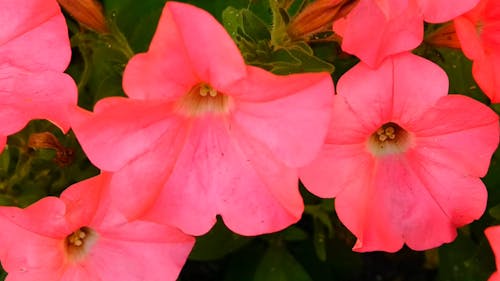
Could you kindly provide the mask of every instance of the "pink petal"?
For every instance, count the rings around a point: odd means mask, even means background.
[[[0,207],[0,218],[6,220],[24,230],[56,239],[60,239],[63,238],[71,232],[65,219],[66,209],[63,201],[55,197],[45,197],[24,209],[13,207]]]
[[[169,43],[166,38],[155,44],[163,47],[156,50],[151,47],[148,53],[137,54],[128,62],[123,75],[123,89],[128,96],[135,99],[158,99],[173,100],[187,93],[196,84],[200,82],[194,73],[184,49],[184,46],[179,46],[173,42]],[[171,42],[172,38],[177,40],[181,35],[176,34],[177,30],[171,28],[172,35],[164,31]],[[159,41],[160,32],[156,36],[153,40]],[[180,50],[174,49],[179,48]]]
[[[376,164],[372,164],[372,169],[368,169],[356,176],[356,180],[349,181],[347,186],[337,196],[335,202],[335,208],[340,220],[358,239],[353,249],[360,252],[381,250],[389,252],[394,252],[400,249],[404,242],[403,238],[396,224],[394,223],[389,210],[394,209],[393,204],[401,205],[397,202],[392,201],[397,200],[402,201],[405,196],[404,194],[397,194],[397,196],[391,196],[392,187],[390,183],[386,183],[379,187],[374,179],[377,173],[375,169]],[[381,166],[382,170],[387,168],[385,166]]]
[[[64,272],[59,281],[78,281],[82,280],[89,281],[102,281],[96,274],[91,271],[86,269],[82,264],[78,263],[67,266]]]
[[[387,60],[377,69],[372,69],[361,63],[352,68],[340,78],[337,89],[339,95],[345,97],[347,103],[351,110],[356,114],[360,124],[363,128],[375,130],[381,125],[389,121],[404,124],[418,120],[425,111],[429,108],[441,97],[446,95],[448,91],[448,81],[445,72],[436,65],[429,61],[409,53],[402,53]]]
[[[337,94],[345,99],[346,106],[342,105],[342,112],[349,114],[349,122],[357,122],[355,126],[370,131],[375,131],[382,124],[390,120],[392,113],[391,103],[392,104],[394,74],[392,60],[388,60],[378,68],[374,70],[364,63],[359,63],[352,68],[342,76],[340,78],[337,85]],[[333,116],[339,116],[339,114],[334,112]],[[340,137],[344,134],[336,134]],[[363,80],[363,84],[358,82]],[[340,119],[336,121],[331,122],[339,122]]]
[[[334,197],[343,189],[356,184],[355,182],[362,179],[357,176],[360,170],[364,171],[372,169],[373,161],[373,156],[369,154],[366,148],[366,143],[369,135],[378,128],[363,128],[357,114],[354,113],[342,96],[335,96],[330,125],[327,138],[325,144],[315,160],[299,170],[299,175],[306,188],[314,194],[321,197]]]
[[[65,258],[61,245],[62,241],[37,234],[19,226],[4,218],[2,213],[0,216],[0,227],[2,231],[0,234],[0,258],[2,262],[2,266],[8,274],[6,280],[24,280],[28,281],[37,280],[58,280],[62,272]],[[47,219],[43,222],[49,222]]]
[[[420,8],[424,16],[424,21],[432,23],[438,23],[445,22],[451,20],[460,15],[470,10],[476,6],[479,2],[479,0],[457,0],[453,1],[443,0],[418,0]]]
[[[463,173],[480,177],[484,176],[488,169],[491,157],[498,145],[499,141],[499,134],[498,115],[486,106],[470,98],[459,95],[450,95],[442,98],[436,103],[436,105],[423,115],[421,119],[409,128],[416,136],[416,144],[419,150],[426,154],[429,158],[448,167],[452,167]]]
[[[177,131],[176,134],[166,134],[157,144],[156,149],[146,152],[139,158],[135,159],[113,174],[108,187],[109,191],[107,194],[109,202],[109,209],[114,209],[119,211],[127,220],[133,220],[141,217],[152,205],[155,202],[163,188],[163,186],[169,177],[184,143],[184,138],[180,139],[175,143],[170,141],[170,137],[186,135],[189,128],[186,124],[186,127],[180,127],[184,131]],[[104,220],[98,224],[115,224],[115,222],[108,212],[100,217]],[[119,198],[114,195],[120,194]],[[122,199],[127,197],[127,200]]]
[[[328,74],[305,74],[286,76],[277,76],[257,68],[249,68],[249,74],[245,82],[244,93],[236,99],[235,110],[232,116],[233,124],[247,133],[249,137],[267,146],[277,158],[292,167],[302,166],[311,161],[318,151],[324,140],[329,122],[334,90],[332,81]]]
[[[355,55],[371,67],[377,67],[388,56],[413,49],[419,45],[423,38],[423,19],[414,1],[388,1],[383,5],[379,5],[381,1],[369,0],[361,0],[347,17],[347,21],[344,26],[343,33],[342,49],[347,52]],[[377,31],[373,32],[372,27],[376,27]]]
[[[376,130],[375,124],[371,125],[363,126],[363,121],[359,119],[359,114],[354,112],[352,106],[347,103],[347,99],[340,95],[335,95],[332,110],[332,116],[327,135],[326,144],[365,144],[370,135]],[[349,96],[350,99],[353,96]]]
[[[348,144],[338,145],[327,143],[323,148],[318,157],[308,165],[299,170],[299,175],[301,180],[307,189],[313,194],[324,198],[335,197],[343,190],[352,189],[363,183],[363,178],[359,177],[360,171],[366,171],[373,169],[374,161],[373,156],[366,151],[366,144]]]
[[[46,70],[63,71],[67,66],[70,60],[71,54],[67,28],[65,20],[56,1],[52,0],[20,0],[18,1],[2,1],[0,4],[0,17],[3,23],[0,28],[0,57],[3,63],[7,63],[25,68],[26,69],[39,71]]]
[[[329,74],[325,72],[317,73],[305,73],[285,75],[276,75],[258,67],[247,66],[247,76],[242,80],[232,86],[231,95],[235,97],[238,101],[245,102],[269,102],[297,95],[298,96],[306,94],[317,96],[318,101],[317,104],[325,106],[326,104],[330,105],[332,97],[334,94],[334,86],[331,78]],[[308,102],[310,105],[312,102]]]
[[[23,128],[31,119],[48,119],[65,131],[69,130],[69,113],[72,107],[76,106],[77,92],[76,85],[70,76],[66,74],[49,71],[37,72],[36,73],[13,67],[5,66],[0,67],[0,97],[2,101],[0,105],[0,119],[3,123],[0,134],[8,135],[16,132]]]
[[[474,60],[472,70],[474,78],[480,87],[483,91],[490,99],[492,103],[500,103],[500,52],[495,52],[493,53],[489,53],[482,57],[478,59]]]
[[[486,189],[478,178],[465,176],[434,162],[427,160],[425,155],[417,151],[412,151],[405,157],[397,156],[390,156],[380,159],[372,173],[367,173],[364,186],[360,185],[356,188],[346,189],[337,196],[336,207],[340,220],[359,238],[355,249],[359,251],[381,250],[393,252],[399,250],[404,242],[412,249],[421,250],[432,248],[453,240],[456,235],[455,228],[462,226],[480,217],[484,210],[486,203]]]
[[[189,137],[181,153],[174,169],[158,200],[146,217],[157,221],[169,223],[178,226],[187,233],[198,235],[205,233],[213,226],[217,214],[221,215],[229,227],[235,232],[246,235],[255,235],[281,229],[298,220],[303,208],[301,199],[297,189],[297,177],[294,171],[285,168],[271,156],[270,152],[257,143],[246,141],[248,136],[241,136],[239,131],[226,127],[224,119],[206,116],[192,123]]]
[[[407,158],[411,168],[417,177],[421,186],[425,188],[419,191],[422,195],[425,193],[429,195],[430,202],[439,207],[438,213],[444,213],[451,226],[449,230],[453,237],[444,238],[443,241],[438,241],[439,233],[434,234],[429,230],[434,229],[442,234],[446,234],[445,224],[436,222],[437,214],[426,213],[429,219],[429,227],[422,229],[427,235],[421,236],[414,230],[408,229],[407,243],[411,248],[419,250],[420,249],[439,246],[441,242],[447,242],[448,238],[454,239],[455,233],[454,229],[465,225],[481,217],[485,210],[487,198],[487,192],[485,187],[481,180],[475,176],[465,175],[439,163],[435,162],[428,157],[427,151],[420,149],[416,149],[414,153],[410,153]],[[427,237],[428,243],[421,237]],[[411,225],[418,227],[417,222]],[[423,207],[421,211],[426,211]],[[423,206],[422,203],[417,206]]]
[[[100,101],[96,106],[94,114],[86,113],[81,111],[74,114],[72,127],[89,159],[99,168],[109,171],[116,171],[135,158],[153,149],[157,143],[166,132],[176,132],[182,124],[181,118],[170,114],[174,105],[170,103],[163,103],[156,101],[143,101],[120,98],[107,98]]]
[[[127,67],[124,77],[124,89],[129,96],[136,98],[155,97],[168,98],[184,93],[197,83],[205,82],[224,93],[230,84],[246,76],[246,67],[238,48],[222,26],[207,12],[191,5],[174,2],[168,2],[164,9],[155,34],[148,52],[133,60],[131,65]]]
[[[160,21],[159,26],[163,27],[164,23],[169,28],[177,28],[179,32],[181,41],[184,45],[196,74],[203,81],[210,82],[210,84],[216,88],[225,88],[225,86],[243,77],[246,73],[246,66],[238,48],[221,24],[216,21],[214,17],[205,11],[192,5],[175,2],[168,2],[165,7],[165,21]]]
[[[476,29],[475,22],[471,21],[468,17],[462,16],[455,19],[454,18],[454,22],[456,33],[459,39],[462,50],[467,57],[472,60],[483,57],[485,55],[485,51],[482,45],[482,41]]]
[[[234,130],[234,137],[238,142],[242,154],[239,160],[243,165],[237,167],[232,163],[228,163],[227,170],[234,169],[236,173],[247,175],[246,180],[237,175],[233,175],[234,179],[229,180],[225,189],[219,189],[220,211],[226,225],[235,232],[244,235],[256,235],[278,231],[283,229],[298,221],[301,217],[304,208],[303,201],[298,189],[298,172],[282,164],[279,160],[274,158],[270,150],[264,145],[254,140],[242,131]],[[235,180],[241,184],[235,185]],[[246,200],[247,204],[243,204]]]
[[[131,223],[125,224],[112,230],[104,230],[99,240],[92,249],[86,262],[86,267],[100,277],[101,280],[122,280],[139,281],[148,280],[152,281],[175,280],[186,260],[188,255],[194,244],[194,239],[170,227],[152,223],[136,221]]]
[[[410,53],[405,53],[393,57],[393,89],[392,93],[393,97],[392,103],[393,109],[393,118],[405,124],[419,120],[424,112],[431,107],[442,97],[448,93],[448,78],[444,70],[432,62]]]
[[[109,175],[105,173],[77,183],[70,186],[60,196],[61,200],[65,203],[67,210],[66,218],[71,229],[78,229],[83,226],[88,226],[92,221],[97,211],[99,206],[106,206],[108,209],[107,202],[101,200],[105,191],[104,189],[109,180]]]
[[[500,269],[500,256],[499,258],[500,252],[500,227],[498,226],[492,226],[494,227],[489,227],[485,230],[485,234],[488,240],[495,255],[496,266],[498,270],[499,267]],[[498,271],[497,271],[490,277],[489,281],[499,281],[500,279],[500,275]]]
[[[118,225],[104,228],[96,226],[98,233],[107,239],[132,243],[136,242],[141,243],[153,243],[182,244],[187,250],[189,252],[195,241],[194,237],[189,236],[178,229],[174,227],[146,221],[135,220],[133,221]]]

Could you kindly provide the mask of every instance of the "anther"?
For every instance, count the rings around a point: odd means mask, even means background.
[[[212,97],[216,97],[217,95],[217,91],[214,89],[210,88],[209,93],[210,96]]]
[[[377,129],[371,136],[368,141],[368,146],[371,151],[376,155],[384,155],[398,153],[405,151],[409,147],[411,146],[411,137],[409,133],[397,124],[392,122],[388,122]]]

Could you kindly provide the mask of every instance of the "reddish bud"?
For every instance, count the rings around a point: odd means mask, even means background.
[[[355,7],[359,0],[316,0],[307,6],[293,18],[288,28],[288,33],[293,40],[304,40],[308,41],[314,34],[327,31],[331,31],[333,22],[345,16]]]
[[[441,47],[447,47],[451,48],[460,49],[461,47],[459,40],[457,36],[453,22],[450,22],[440,27],[430,34],[425,38],[425,42],[431,45]]]
[[[35,149],[52,149],[56,151],[56,155],[55,162],[60,165],[63,166],[70,164],[73,160],[73,151],[71,148],[67,148],[61,145],[59,141],[52,133],[48,132],[43,132],[41,133],[34,133],[30,135],[28,142],[28,147]]]
[[[57,0],[62,7],[77,21],[84,26],[90,29],[100,33],[108,33],[108,29],[102,7],[101,3],[96,0]]]

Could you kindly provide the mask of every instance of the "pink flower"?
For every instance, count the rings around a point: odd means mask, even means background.
[[[344,51],[357,56],[365,63],[372,67],[376,67],[388,56],[416,48],[423,40],[423,21],[437,23],[448,21],[461,14],[473,8],[480,0],[457,0],[453,1],[447,0],[360,0],[356,7],[342,20],[334,24],[334,31],[343,36],[342,47]]]
[[[414,250],[428,249],[453,240],[457,234],[455,229],[480,217],[484,211],[487,197],[486,189],[479,178],[487,172],[490,158],[499,141],[498,116],[486,106],[465,96],[448,94],[448,81],[445,72],[433,63],[409,53],[403,53],[387,59],[378,69],[372,69],[361,62],[340,78],[337,89],[338,95],[334,104],[332,122],[324,149],[318,158],[301,171],[301,179],[311,192],[322,197],[336,197],[335,205],[339,218],[358,239],[354,249],[359,252],[380,250],[395,252],[405,243]]]
[[[128,280],[132,281],[155,280],[176,280],[179,273],[194,243],[194,238],[186,235],[173,227],[138,220],[129,222],[123,220],[118,213],[113,213],[108,207],[108,196],[105,187],[109,178],[106,174],[73,185],[63,192],[60,199],[55,197],[47,197],[24,209],[12,207],[0,207],[0,258],[3,267],[8,273],[6,281],[52,280],[95,281]]]
[[[314,73],[277,76],[258,68],[246,65],[238,49],[222,26],[207,12],[187,4],[167,2],[149,50],[132,58],[125,70],[123,86],[129,98],[107,98],[97,104],[93,113],[76,114],[74,129],[85,151],[93,163],[104,170],[120,172],[121,189],[125,198],[142,198],[136,205],[146,211],[151,201],[158,197],[156,204],[147,215],[148,219],[171,222],[180,226],[185,232],[198,235],[207,232],[215,222],[219,213],[229,227],[240,234],[253,235],[279,230],[297,221],[303,210],[303,202],[298,190],[298,178],[296,168],[310,162],[319,151],[326,135],[334,89],[329,73]],[[138,182],[151,176],[156,183],[152,185],[131,186],[131,181]],[[123,169],[133,171],[137,178],[127,180]]]
[[[495,257],[497,269],[500,268],[500,260],[498,256],[500,252],[500,226],[494,226],[486,229],[485,230],[485,234],[490,243],[494,253],[495,253]],[[493,273],[489,279],[489,281],[500,281],[500,275],[498,271],[494,273]]]
[[[69,63],[71,52],[65,20],[56,1],[52,0],[22,0],[18,1],[0,0],[0,98],[2,102],[0,108],[0,119],[2,123],[0,127],[0,151],[4,147],[7,135],[13,134],[21,129],[32,119],[47,119],[53,122],[65,131],[69,129],[68,113],[70,106],[76,106],[77,92],[75,83],[69,75],[62,73]]]
[[[479,86],[494,104],[500,102],[500,2],[495,0],[482,0],[473,10],[462,16],[454,20],[455,28],[463,51],[466,56],[473,61],[473,75]]]

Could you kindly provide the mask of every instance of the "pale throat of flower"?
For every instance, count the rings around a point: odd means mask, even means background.
[[[67,258],[71,261],[76,262],[84,259],[91,250],[91,249],[96,242],[98,238],[98,234],[92,229],[88,227],[81,227],[66,237],[64,241],[64,246]]]
[[[177,111],[181,114],[191,117],[209,114],[222,115],[230,112],[232,105],[232,100],[229,96],[218,91],[208,84],[204,83],[200,83],[191,88],[192,89],[177,101]]]
[[[401,127],[397,123],[389,122],[384,124],[380,127],[373,133],[370,136],[367,143],[367,146],[369,150],[373,155],[378,156],[403,153],[411,147],[412,143],[412,135],[407,131]]]

